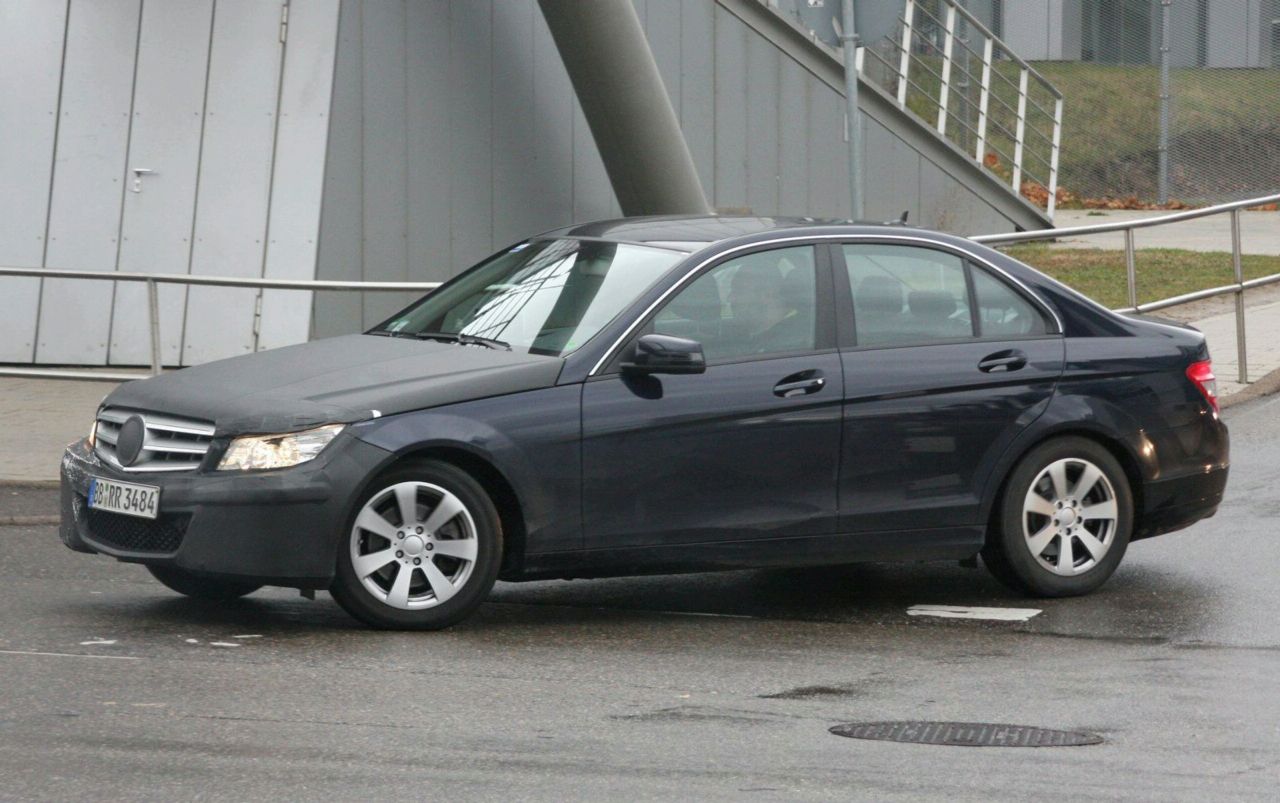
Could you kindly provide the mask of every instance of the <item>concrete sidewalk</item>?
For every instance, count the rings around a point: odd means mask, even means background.
[[[1135,232],[1136,248],[1163,248],[1210,252],[1231,252],[1230,214],[1219,214],[1213,216],[1183,221],[1174,225],[1156,227]],[[1241,247],[1244,254],[1280,255],[1280,212],[1247,212],[1241,212]],[[1055,227],[1066,228],[1153,218],[1173,214],[1169,211],[1123,210],[1060,210],[1055,215]],[[1068,237],[1053,242],[1054,247],[1075,248],[1124,249],[1123,231],[1077,237]]]
[[[38,380],[0,377],[0,483],[53,481],[58,475],[60,456],[65,445],[85,435],[100,401],[115,385],[111,383],[63,380]],[[1250,379],[1255,381],[1280,368],[1280,301],[1249,307],[1247,336]],[[1225,398],[1249,387],[1237,383],[1237,371],[1234,314],[1226,313],[1192,323],[1205,333],[1211,347],[1221,397]],[[0,515],[5,501],[0,496]]]

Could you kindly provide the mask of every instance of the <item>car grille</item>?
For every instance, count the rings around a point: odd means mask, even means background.
[[[151,520],[128,516],[100,510],[87,509],[87,537],[93,542],[123,551],[142,553],[169,554],[176,552],[181,545],[190,519],[190,514],[167,514]]]
[[[98,414],[95,452],[112,466],[128,472],[188,471],[198,467],[210,447],[215,428],[208,422],[122,408],[105,408]],[[116,445],[121,428],[133,416],[140,416],[145,426],[145,435],[142,450],[132,464],[124,467],[118,458]]]

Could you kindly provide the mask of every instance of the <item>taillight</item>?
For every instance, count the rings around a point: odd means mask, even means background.
[[[1206,398],[1216,412],[1220,409],[1217,394],[1216,378],[1212,369],[1212,364],[1210,360],[1206,360],[1193,363],[1186,369],[1186,376]]]

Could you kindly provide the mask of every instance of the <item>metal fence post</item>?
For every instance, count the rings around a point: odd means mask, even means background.
[[[945,17],[943,56],[939,95],[939,110],[936,127],[940,135],[946,135],[947,123],[951,76],[953,60],[953,45],[955,37],[955,27],[956,9],[954,5],[948,4]]]
[[[1015,192],[1020,192],[1021,179],[1024,151],[1028,90],[1029,69],[1023,66],[1020,73],[1014,161],[1011,185]]]
[[[159,304],[157,284],[153,278],[146,280],[148,296],[150,327],[151,374],[159,375],[162,371],[160,336]]]
[[[1136,269],[1134,239],[1134,231],[1131,227],[1124,230],[1125,238],[1125,252],[1128,300],[1130,307],[1137,307],[1136,282]]]
[[[1238,371],[1238,379],[1241,384],[1248,384],[1248,379],[1245,316],[1245,305],[1242,263],[1240,223],[1240,209],[1231,209],[1232,254],[1234,275],[1237,286],[1235,294],[1235,307]]]
[[[1051,221],[1054,217],[1056,208],[1056,195],[1058,180],[1064,100],[1058,97],[1055,102],[1052,138],[1052,146],[1047,205],[1047,214]]]
[[[1159,132],[1158,157],[1158,202],[1165,205],[1168,201],[1170,104],[1170,66],[1171,32],[1170,12],[1172,0],[1160,0],[1161,13],[1160,81]]]
[[[900,106],[906,106],[908,90],[908,79],[910,64],[910,54],[913,38],[914,0],[906,0],[903,18],[903,26],[899,72],[899,80],[897,90],[897,100]]]
[[[984,163],[989,101],[990,97],[991,77],[994,45],[993,40],[990,36],[986,36],[984,44],[978,114],[977,142],[975,152],[975,157],[980,163]]]

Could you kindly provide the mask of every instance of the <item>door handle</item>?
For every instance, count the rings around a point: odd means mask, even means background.
[[[774,387],[773,391],[776,396],[784,398],[815,393],[825,387],[825,378],[822,372],[818,370],[809,370],[790,375],[782,379]]]
[[[1019,350],[1006,350],[991,354],[981,360],[978,364],[978,369],[985,373],[1010,372],[1018,370],[1026,366],[1027,362],[1027,355]]]

